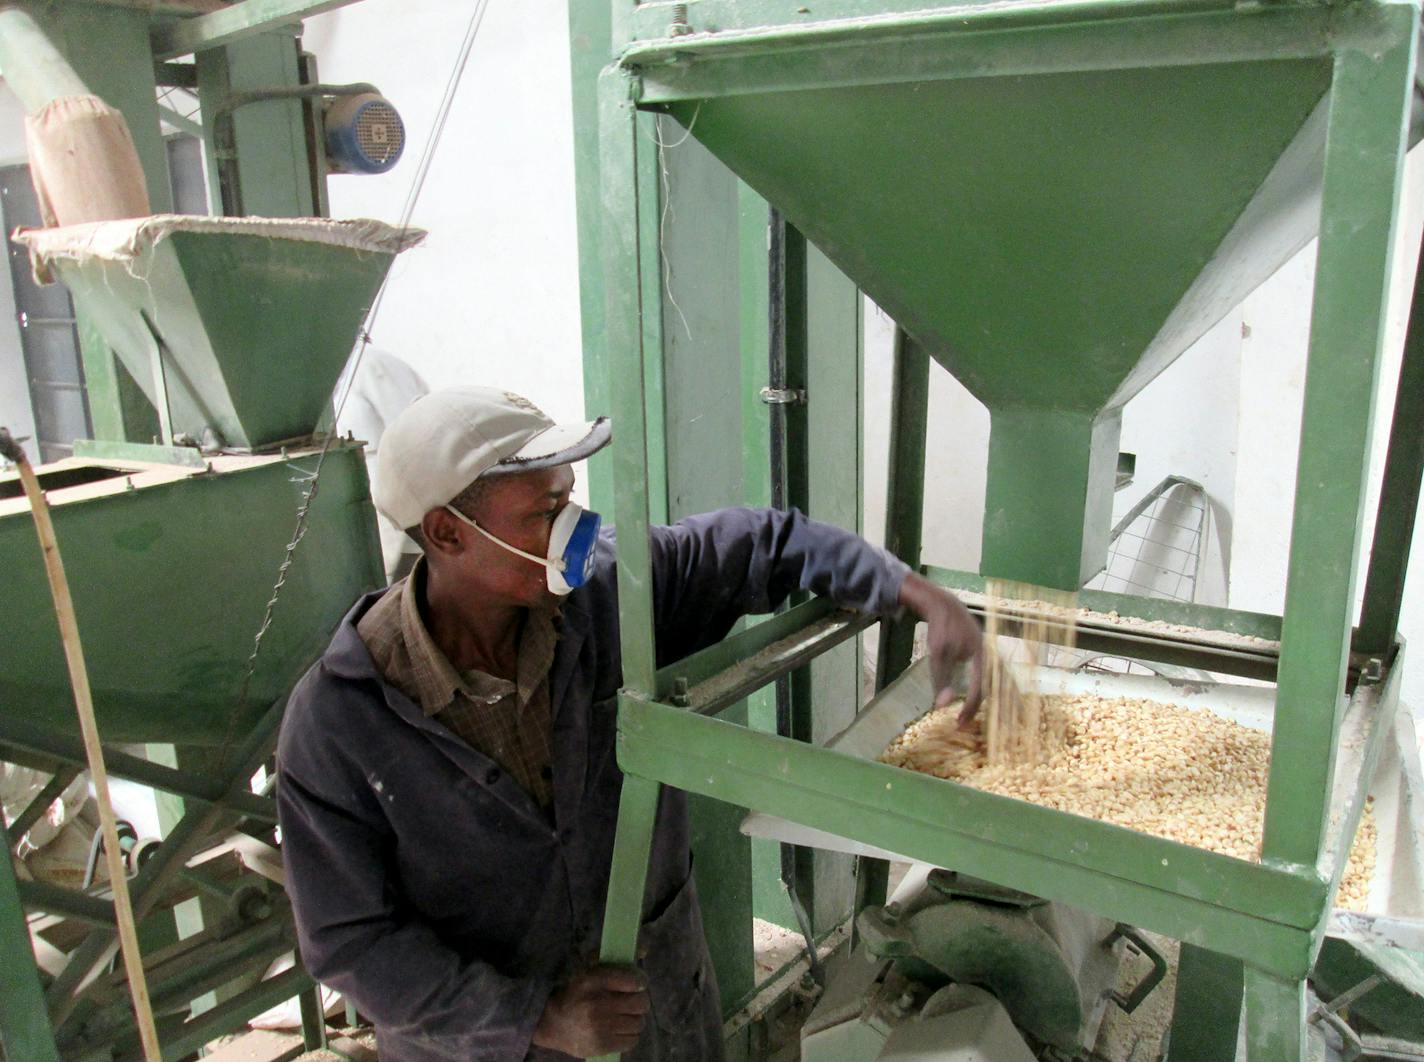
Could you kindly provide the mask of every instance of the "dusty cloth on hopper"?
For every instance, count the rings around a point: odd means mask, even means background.
[[[549,677],[553,718],[552,818],[511,776],[383,677],[356,628],[387,590],[363,597],[343,622],[326,653],[291,695],[278,749],[278,797],[288,878],[304,960],[315,978],[347,994],[376,1024],[382,1062],[553,1060],[564,1056],[531,1048],[531,1036],[551,992],[581,966],[597,960],[622,778],[616,762],[616,694],[622,683],[613,532],[604,531],[592,579],[564,599],[561,631]],[[650,532],[658,665],[663,666],[723,638],[742,615],[770,612],[800,587],[847,606],[882,614],[895,614],[906,565],[851,534],[792,512],[738,509],[697,516]],[[663,789],[649,867],[640,940],[652,1011],[633,1059],[667,1062],[715,1062],[722,1057],[720,1002],[705,942],[691,863],[686,795]],[[698,868],[704,885],[716,883],[716,867]]]
[[[19,228],[11,238],[29,250],[34,274],[40,283],[48,282],[55,261],[84,262],[95,259],[128,265],[137,262],[173,233],[248,235],[267,239],[311,242],[373,253],[398,254],[420,243],[427,233],[417,228],[397,228],[372,219],[276,218],[162,214],[72,225],[59,228]]]
[[[123,115],[95,95],[56,98],[25,120],[27,152],[42,219],[48,228],[144,216],[151,213],[144,173],[130,132]]]
[[[553,613],[530,610],[517,649],[517,681],[511,681],[477,670],[458,672],[431,637],[420,614],[419,601],[423,596],[427,565],[422,556],[410,576],[393,585],[390,592],[374,604],[358,623],[358,632],[384,678],[456,734],[514,776],[517,782],[545,809],[551,804],[552,738],[549,675],[558,638]]]

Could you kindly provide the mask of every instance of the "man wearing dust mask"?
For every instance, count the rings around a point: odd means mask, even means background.
[[[574,463],[601,449],[612,436],[608,420],[558,426],[526,399],[497,389],[471,387],[425,394],[386,429],[373,497],[379,510],[409,532],[425,552],[408,578],[359,600],[290,699],[277,756],[283,849],[303,959],[314,977],[346,994],[376,1026],[382,1061],[567,1059],[620,1051],[633,1059],[721,1060],[722,1009],[697,907],[697,885],[715,886],[717,867],[691,867],[686,794],[663,788],[650,861],[636,968],[600,965],[598,951],[622,778],[615,759],[616,695],[621,683],[614,532],[570,500]],[[889,616],[908,608],[926,622],[939,703],[955,698],[950,676],[966,661],[973,664],[966,714],[977,709],[982,642],[976,622],[956,599],[855,535],[795,512],[729,508],[650,530],[658,666],[720,641],[743,615],[773,611],[793,590],[809,590],[847,607]]]

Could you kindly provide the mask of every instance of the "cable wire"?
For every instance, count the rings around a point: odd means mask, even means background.
[[[354,357],[350,359],[344,388],[333,404],[332,419],[297,511],[293,535],[287,545],[261,622],[253,640],[253,648],[247,661],[233,718],[235,723],[247,701],[263,640],[272,623],[278,601],[291,569],[297,549],[308,530],[311,507],[318,493],[324,461],[337,435],[336,426],[351,391],[358,368],[371,339],[370,333],[383,302],[390,276],[388,271],[379,288],[358,335]],[[402,208],[397,227],[404,230],[408,226],[423,189],[486,12],[490,0],[476,0],[455,64],[448,79],[428,138]],[[231,740],[223,742],[224,760]]]

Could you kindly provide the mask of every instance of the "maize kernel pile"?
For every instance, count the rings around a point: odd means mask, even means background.
[[[1148,700],[1077,695],[1051,695],[1042,697],[1038,756],[1032,761],[989,763],[981,733],[957,731],[958,704],[935,710],[912,723],[880,756],[882,762],[953,780],[978,789],[1020,799],[1247,860],[1259,859],[1271,736],[1204,711],[1195,711]],[[1375,862],[1376,828],[1368,806],[1357,833],[1336,904],[1355,910],[1363,908]]]

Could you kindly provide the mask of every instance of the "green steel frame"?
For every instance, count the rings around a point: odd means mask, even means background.
[[[876,844],[1174,936],[1209,956],[1190,963],[1181,998],[1202,1001],[1190,982],[1240,968],[1250,1058],[1298,1060],[1305,1052],[1304,989],[1382,738],[1397,707],[1401,653],[1391,636],[1414,511],[1390,498],[1383,507],[1375,542],[1392,543],[1371,575],[1362,640],[1379,659],[1350,683],[1353,600],[1373,409],[1419,18],[1417,3],[1276,4],[1241,12],[1229,4],[1125,0],[1008,5],[972,3],[926,11],[921,3],[830,0],[780,26],[780,4],[705,0],[692,7],[692,19],[718,31],[683,38],[671,4],[613,4],[614,40],[622,55],[600,78],[605,330],[618,435],[613,453],[625,687],[620,696],[619,761],[626,774],[603,943],[604,961],[632,961],[658,785],[664,783]],[[1271,669],[1278,687],[1263,859],[1251,863],[965,788],[709,718],[718,697],[673,696],[673,690],[709,693],[730,674],[740,694],[790,671],[857,624],[812,603],[660,673],[655,666],[649,557],[648,341],[643,322],[660,311],[646,281],[658,264],[646,238],[637,175],[647,148],[636,132],[640,109],[757,89],[882,83],[887,80],[1225,62],[1284,56],[1327,58],[1332,64],[1321,227],[1286,605],[1281,619],[1102,595],[1122,613],[1281,637],[1280,658],[1241,664]],[[912,343],[902,341],[897,365],[896,414],[903,426],[893,458],[890,540],[917,562],[922,503],[924,369]],[[1407,415],[1418,396],[1402,393],[1389,462],[1391,482],[1418,491],[1421,426]],[[887,631],[885,683],[906,658],[903,632]],[[1411,331],[1403,378],[1419,373],[1418,335]],[[1194,1054],[1183,1046],[1178,1057],[1224,1057],[1221,1037]],[[973,583],[973,576],[930,572],[946,585]],[[1152,659],[1153,638],[1132,653]]]
[[[112,774],[185,798],[190,807],[136,874],[131,884],[135,917],[146,940],[166,937],[172,906],[197,888],[222,900],[223,919],[197,936],[166,947],[148,948],[145,961],[165,1059],[184,1057],[219,1035],[287,998],[316,990],[301,967],[266,981],[248,977],[245,971],[264,968],[296,944],[290,908],[280,896],[246,879],[226,887],[186,867],[189,859],[236,829],[269,842],[277,819],[273,798],[249,791],[250,775],[271,758],[286,698],[269,706],[258,725],[245,734],[220,775],[173,770],[111,748],[105,751]],[[28,956],[31,950],[28,915],[53,914],[90,927],[66,953],[63,967],[43,981],[33,962],[7,961],[0,976],[0,1026],[7,1052],[16,1060],[131,1057],[138,1052],[138,1034],[123,986],[101,973],[118,945],[113,905],[100,890],[83,891],[16,880],[8,858],[0,872],[0,939],[8,956]],[[9,718],[0,725],[0,758],[71,778],[86,762],[80,744]],[[188,1001],[235,980],[253,982],[232,992],[218,1007],[185,1017]],[[304,1030],[309,1041],[319,1040],[323,1027],[314,1010],[309,1019],[304,1008]],[[35,800],[41,811],[49,804],[46,792]]]
[[[99,702],[106,740],[177,743],[146,746],[147,759],[117,748],[105,749],[110,773],[156,790],[165,838],[130,883],[165,1058],[182,1058],[283,1000],[300,995],[306,1048],[325,1045],[316,988],[301,966],[263,981],[261,972],[296,943],[289,905],[254,872],[226,884],[185,866],[193,855],[236,830],[273,842],[274,801],[248,790],[253,771],[271,758],[283,701],[271,702],[317,652],[354,595],[380,582],[379,552],[360,447],[341,444],[328,453],[312,530],[250,683],[237,687],[303,492],[302,454],[252,475],[207,474],[130,492],[102,508],[56,505],[56,524],[84,578],[74,579],[92,658],[119,675]],[[240,91],[289,87],[312,77],[310,57],[300,54],[293,29],[300,19],[351,1],[246,0],[203,17],[179,5],[50,0],[0,10],[0,65],[30,107],[82,83],[124,113],[136,143],[155,213],[171,209],[171,189],[153,86],[177,79],[199,93],[206,114]],[[0,884],[0,1041],[12,1060],[137,1057],[139,1045],[125,991],[104,969],[115,948],[115,915],[102,890],[81,891],[16,880],[7,858]],[[50,658],[59,646],[47,607],[22,632],[6,671],[8,702],[0,727],[0,758],[52,773],[52,780],[7,832],[11,848],[86,762]],[[235,157],[222,157],[242,191],[244,212],[276,217],[313,215],[324,200],[323,176],[310,166],[306,102],[280,101],[245,109],[234,122]],[[160,418],[82,297],[77,312],[96,436],[78,449],[103,462],[164,462],[203,469],[198,451],[147,446],[160,432]],[[234,611],[194,618],[193,607],[218,585],[241,586],[255,608],[243,643],[214,635]],[[40,913],[62,919],[63,966],[41,974],[32,956],[31,921]],[[34,547],[27,515],[10,514],[0,537],[17,558]],[[8,579],[9,602],[22,613],[38,567],[16,563]],[[146,659],[133,653],[134,626],[151,626]],[[244,560],[218,575],[213,563],[231,545]],[[211,124],[202,130],[212,174],[219,159]],[[296,427],[301,435],[314,428],[321,402]],[[195,887],[203,902],[201,921],[189,909]],[[181,66],[160,61],[191,53],[196,63]],[[173,943],[174,924],[197,932]],[[224,320],[230,336],[251,322]],[[204,337],[173,340],[187,350]],[[171,306],[192,301],[168,291]],[[164,558],[170,570],[150,579]],[[249,519],[232,521],[233,504]],[[324,266],[307,277],[336,275]]]

